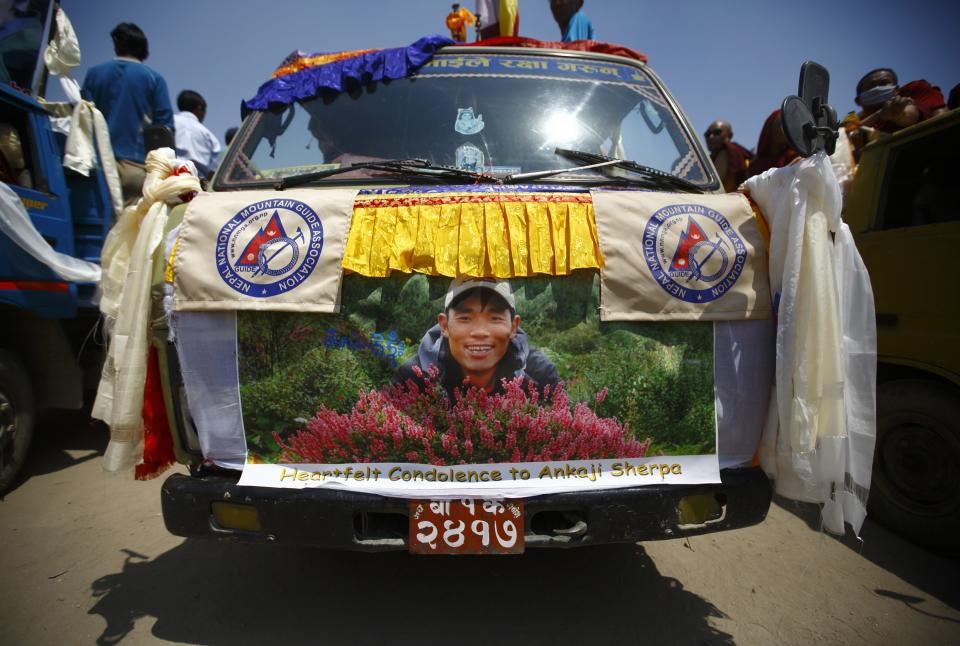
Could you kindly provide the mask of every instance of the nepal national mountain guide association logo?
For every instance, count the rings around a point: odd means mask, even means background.
[[[718,299],[733,287],[742,274],[747,258],[747,247],[722,213],[701,205],[687,204],[667,206],[656,211],[647,222],[642,239],[643,254],[652,276],[663,289],[674,297],[690,303],[705,303]]]
[[[323,245],[323,226],[320,218],[311,207],[300,201],[288,199],[268,199],[245,206],[221,227],[216,240],[216,262],[219,273],[224,282],[239,293],[252,297],[265,298],[288,292],[300,285],[311,275],[319,260]]]

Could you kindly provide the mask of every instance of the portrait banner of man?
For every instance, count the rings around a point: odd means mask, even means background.
[[[600,278],[597,270],[579,270],[567,275],[504,279],[439,277],[397,273],[386,279],[344,275],[339,314],[241,311],[237,320],[240,390],[248,457],[240,484],[292,488],[332,486],[396,496],[458,495],[519,497],[552,491],[575,491],[583,488],[719,482],[713,348],[714,328],[711,322],[600,322]]]

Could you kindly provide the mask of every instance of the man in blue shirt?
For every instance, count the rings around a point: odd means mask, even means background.
[[[148,55],[148,41],[142,30],[134,23],[121,23],[111,32],[116,56],[114,60],[95,66],[88,71],[83,86],[83,96],[94,102],[104,115],[108,125],[114,154],[117,159],[125,204],[131,204],[139,198],[145,176],[145,151],[143,129],[149,126],[165,126],[174,130],[173,111],[166,82],[160,74],[143,64]]]
[[[593,27],[589,20],[581,11],[583,0],[550,0],[551,11],[561,31],[563,43],[579,40],[593,40],[595,36]]]

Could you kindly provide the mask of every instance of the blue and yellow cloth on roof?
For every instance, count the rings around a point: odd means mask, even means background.
[[[315,97],[324,89],[342,92],[348,82],[363,83],[404,78],[412,74],[432,58],[438,48],[455,43],[449,38],[436,35],[422,38],[407,47],[382,49],[370,49],[336,53],[320,53],[308,55],[298,51],[288,56],[274,73],[272,78],[261,86],[254,97],[244,102],[245,107],[252,110],[265,110],[272,104],[288,105],[296,101]]]

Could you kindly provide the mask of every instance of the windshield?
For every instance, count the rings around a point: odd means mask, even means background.
[[[439,54],[411,78],[370,84],[341,93],[325,92],[312,99],[249,115],[216,180],[219,187],[270,184],[281,178],[373,160],[424,159],[432,163],[500,176],[584,165],[554,153],[557,147],[629,159],[704,186],[712,183],[701,158],[664,95],[641,67],[575,58],[524,54],[470,54]],[[377,169],[364,169],[327,177],[316,183],[397,182],[396,177]],[[553,179],[574,181],[626,175],[624,170],[607,168],[563,173]]]

